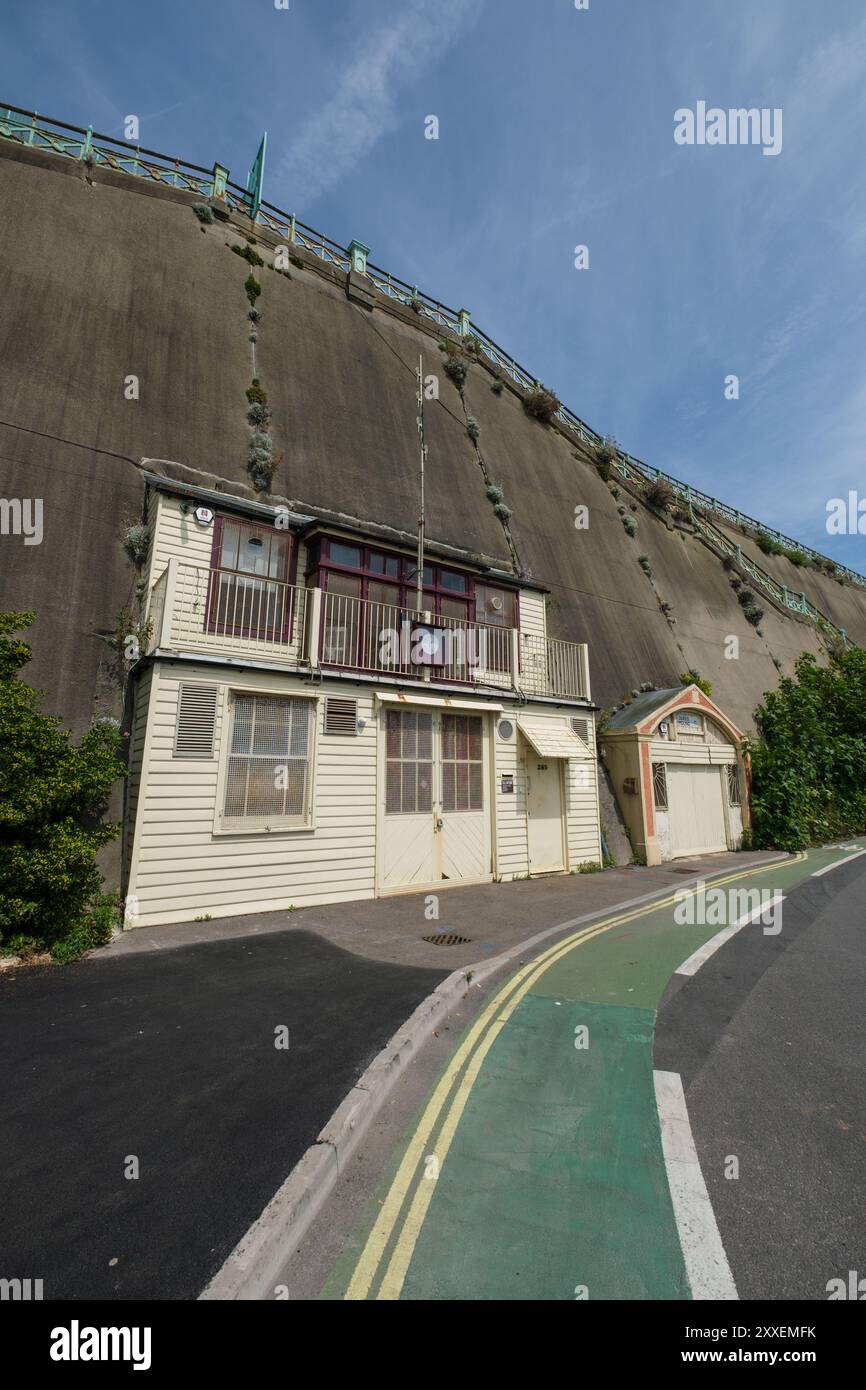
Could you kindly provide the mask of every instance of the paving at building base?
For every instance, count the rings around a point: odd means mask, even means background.
[[[618,916],[610,926],[585,929],[515,975],[469,1028],[407,1132],[387,1173],[324,1286],[325,1298],[428,1299],[688,1299],[693,1297],[668,1183],[654,1091],[653,1045],[657,1011],[664,996],[683,1018],[692,985],[700,981],[690,1026],[666,1027],[657,1067],[686,1071],[684,1082],[698,1086],[699,1149],[712,1155],[713,1196],[723,1191],[725,1221],[745,1297],[826,1297],[826,1279],[853,1266],[857,1234],[850,1193],[862,1190],[862,1102],[858,1096],[853,1018],[864,981],[861,927],[866,864],[862,858],[843,863],[858,847],[841,852],[843,867],[816,880],[810,875],[841,858],[838,846],[778,863],[726,884],[733,888],[764,886],[793,897],[779,935],[751,926],[740,930],[713,958],[704,978],[670,977],[720,927],[675,924],[670,903]],[[811,1012],[826,1033],[817,1064],[802,1035]],[[724,1181],[724,1157],[734,1151],[747,1167],[742,1185]],[[828,1155],[821,1132],[803,1119],[810,1100],[837,1142]],[[795,1191],[797,1213],[785,1220],[782,1252],[774,1220]],[[778,1106],[779,1054],[787,1061],[784,1106]],[[734,978],[721,1009],[712,989]],[[765,1042],[776,1058],[773,1068],[761,1064]],[[780,1278],[779,1265],[796,1268],[796,1278]],[[825,1167],[835,1168],[828,1205]],[[811,977],[816,991],[810,1003],[803,986]],[[740,1009],[750,1010],[748,1025],[739,1028]],[[791,1028],[780,1034],[778,1018],[787,1016]],[[801,1104],[801,1066],[808,1079]],[[763,1038],[764,1019],[776,1036]],[[788,977],[799,983],[793,1000]],[[829,931],[841,940],[837,955]],[[821,1094],[835,1102],[820,1108]]]

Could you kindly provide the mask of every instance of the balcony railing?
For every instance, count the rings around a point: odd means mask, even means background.
[[[191,564],[173,558],[152,586],[147,616],[152,626],[150,650],[217,653],[225,657],[266,659],[294,667],[351,671],[394,678],[520,691],[532,695],[589,698],[587,646],[488,625],[289,584],[273,579]]]

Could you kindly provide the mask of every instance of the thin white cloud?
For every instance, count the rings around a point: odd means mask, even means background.
[[[303,213],[316,198],[331,188],[369,152],[383,135],[397,125],[404,114],[397,99],[479,18],[485,0],[411,0],[396,18],[375,27],[343,73],[337,90],[295,135],[278,167],[278,180],[287,190],[293,207]],[[424,116],[431,113],[418,109],[419,137]]]

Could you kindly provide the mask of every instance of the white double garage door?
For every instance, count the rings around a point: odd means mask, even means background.
[[[711,764],[668,764],[666,770],[671,858],[685,857],[699,854],[725,851],[729,847],[725,811],[725,785],[727,774],[725,765]]]

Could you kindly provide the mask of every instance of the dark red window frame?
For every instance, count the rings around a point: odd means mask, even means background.
[[[268,522],[256,522],[249,518],[227,513],[217,515],[214,522],[205,624],[207,631],[224,635],[285,643],[290,643],[294,614],[293,590],[297,568],[297,548],[294,534],[288,530],[277,533],[286,541],[285,577],[273,578],[258,576],[245,571],[229,569],[220,565],[224,524],[227,522],[244,530],[261,531],[270,529]],[[282,621],[279,626],[262,624],[255,627],[229,622],[219,616],[220,574],[233,575],[253,581],[258,578],[263,582],[285,585],[285,599]]]
[[[417,591],[414,558],[385,548],[343,538],[322,536],[311,549],[306,573],[308,581],[316,576],[323,591],[327,591],[328,572],[340,572],[358,577],[361,581],[359,598],[367,599],[370,581],[388,583],[400,588],[399,607],[415,610]],[[502,589],[514,595],[514,626],[519,626],[519,591],[506,583],[440,564],[427,562],[424,568],[432,570],[433,580],[423,584],[424,591],[434,596],[433,616],[441,617],[441,599],[448,598],[466,602],[466,622],[485,622],[476,616],[476,584]],[[330,548],[332,544],[350,546],[361,552],[362,562],[361,566],[350,566],[331,558]],[[394,558],[398,563],[398,576],[388,575],[370,568],[368,558],[372,554]],[[462,576],[466,582],[465,589],[460,590],[443,586],[439,577],[443,572]]]

